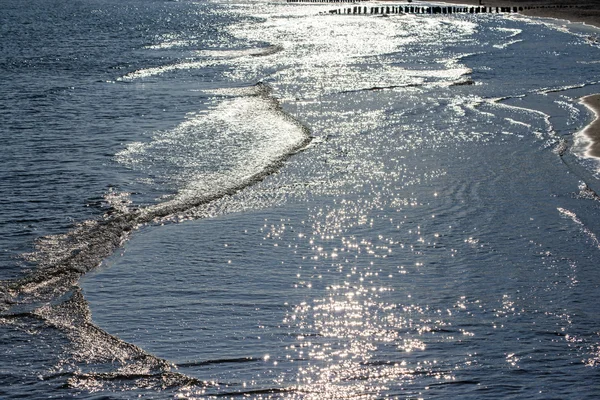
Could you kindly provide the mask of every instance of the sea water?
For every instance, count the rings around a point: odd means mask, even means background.
[[[600,308],[599,304],[600,204],[597,160],[586,156],[587,137],[579,133],[594,117],[577,99],[600,90],[600,52],[595,29],[565,22],[492,14],[357,16],[328,14],[336,5],[253,1],[36,1],[24,3],[0,2],[2,97],[0,113],[3,162],[0,170],[1,224],[0,398],[251,398],[330,399],[355,398],[597,398],[600,394]]]

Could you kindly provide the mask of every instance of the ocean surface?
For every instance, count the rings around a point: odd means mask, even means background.
[[[396,15],[329,15],[335,4],[289,4],[282,1],[34,0],[24,2],[0,0],[0,144],[0,398],[153,399],[596,399],[600,397],[600,162],[585,154],[589,139],[582,131],[595,117],[578,99],[600,91],[600,46],[597,29],[564,21],[532,19],[513,14]]]

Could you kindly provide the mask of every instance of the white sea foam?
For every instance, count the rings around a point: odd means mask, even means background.
[[[170,49],[178,47],[184,47],[190,45],[190,42],[187,40],[172,40],[146,46],[145,48],[155,50]]]
[[[582,88],[588,85],[589,84],[583,84],[569,85],[546,88],[542,88],[537,91],[536,92],[536,93],[541,94],[547,94],[551,93],[567,91],[573,89]]]
[[[557,209],[562,216],[570,219],[579,226],[581,230],[590,240],[593,245],[599,249],[600,249],[600,241],[594,232],[588,228],[574,212],[564,208],[559,207]]]
[[[510,118],[505,118],[505,120],[512,124],[524,126],[528,128],[529,128],[533,125],[527,123]]]
[[[127,74],[116,80],[121,81],[130,81],[164,74],[170,72],[184,70],[198,69],[209,66],[214,64],[214,62],[204,61],[188,61],[179,63],[150,68],[140,69],[133,72]]]
[[[492,47],[494,47],[500,49],[505,49],[508,47],[517,43],[523,42],[523,40],[513,40],[501,44],[497,44]]]

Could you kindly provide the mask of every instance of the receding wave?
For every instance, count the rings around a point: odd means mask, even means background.
[[[131,81],[137,79],[146,78],[170,72],[181,70],[186,70],[197,69],[205,67],[211,65],[211,63],[207,61],[189,61],[180,63],[161,66],[150,68],[140,69],[129,73],[117,79],[119,81]]]
[[[558,207],[557,209],[562,216],[570,219],[579,226],[581,231],[586,235],[594,246],[600,249],[600,241],[593,231],[591,231],[575,213],[567,209]]]
[[[522,40],[512,40],[505,43],[492,46],[499,49],[505,49],[510,46],[524,41]]]
[[[260,57],[275,54],[283,50],[283,46],[274,45],[263,48],[255,48],[239,50],[202,50],[195,53],[200,57],[176,63],[149,68],[145,68],[130,72],[117,79],[117,81],[130,81],[164,74],[169,72],[191,70],[204,68],[209,66],[221,64],[222,60],[228,60],[243,57]]]
[[[575,85],[571,85],[563,86],[548,88],[543,88],[538,90],[537,93],[542,94],[557,93],[566,91],[574,89],[583,88],[587,86],[589,84],[579,84]]]
[[[107,200],[116,207],[99,219],[81,222],[67,233],[42,238],[36,244],[36,251],[25,257],[38,267],[20,279],[0,282],[0,321],[33,318],[40,320],[50,328],[63,332],[73,344],[64,365],[85,363],[91,371],[81,372],[73,366],[74,376],[68,380],[71,386],[93,390],[110,382],[126,380],[140,383],[145,386],[184,385],[190,384],[190,378],[175,372],[172,364],[110,334],[93,324],[89,307],[77,284],[83,275],[96,267],[126,241],[135,230],[142,225],[167,218],[237,192],[263,179],[277,170],[287,158],[307,145],[311,141],[307,129],[282,111],[266,85],[260,84],[254,88],[255,96],[235,104],[241,108],[229,108],[227,114],[216,116],[225,108],[216,108],[213,122],[230,122],[228,129],[250,130],[257,135],[246,135],[245,153],[233,161],[228,178],[222,175],[209,186],[200,181],[209,176],[204,173],[185,175],[194,181],[189,182],[169,201],[146,207],[130,208],[127,194],[108,193]],[[196,122],[186,121],[180,133],[193,133]],[[134,158],[154,148],[150,145],[128,155]],[[260,124],[260,120],[268,121],[268,125]]]
[[[150,45],[145,46],[146,49],[158,50],[161,49],[170,49],[180,47],[185,47],[190,45],[190,42],[187,40],[180,40],[174,39],[172,40],[167,40],[156,44]]]

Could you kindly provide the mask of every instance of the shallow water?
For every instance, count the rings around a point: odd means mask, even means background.
[[[98,2],[41,4],[38,9],[6,4],[2,32],[21,41],[1,61],[9,80],[4,92],[9,101],[2,112],[2,140],[7,144],[1,191],[7,201],[2,210],[3,251],[0,377],[3,397],[152,398],[591,398],[599,396],[600,344],[597,265],[600,254],[597,161],[586,157],[579,132],[593,117],[577,100],[598,90],[599,48],[587,39],[592,29],[506,15],[368,16],[319,15],[330,6],[256,2]],[[39,38],[51,41],[38,49]]]

